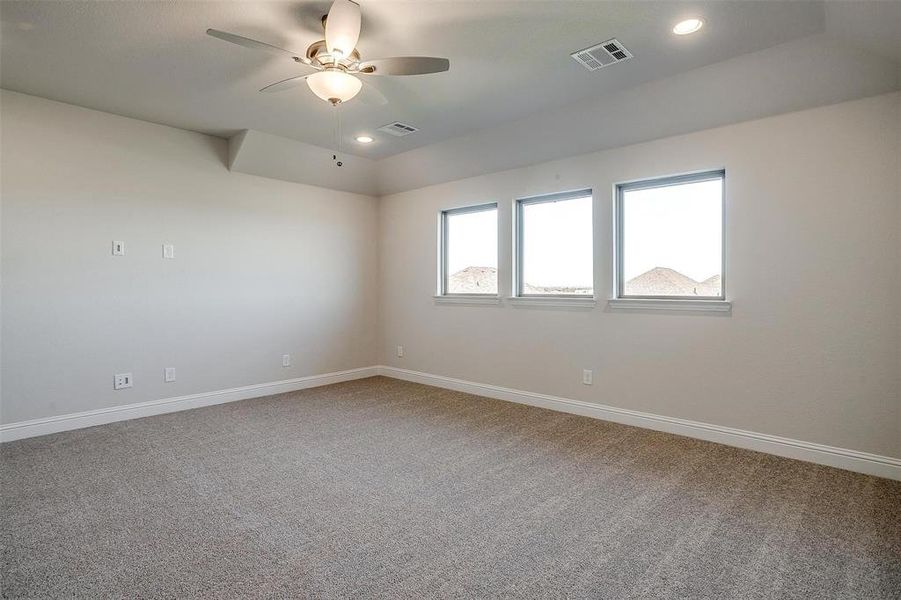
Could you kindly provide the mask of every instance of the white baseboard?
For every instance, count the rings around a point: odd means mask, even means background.
[[[379,367],[360,368],[292,379],[201,393],[82,412],[46,418],[0,425],[0,442],[4,442],[121,421],[236,401],[278,394],[379,375]]]
[[[901,480],[901,459],[737,429],[576,400],[507,388],[381,365],[377,370],[384,376],[487,397],[545,408],[714,442],[886,478]]]
[[[710,424],[531,392],[496,386],[387,366],[372,366],[343,371],[145,402],[46,418],[0,425],[0,443],[126,420],[283,393],[379,375],[487,397],[545,408],[714,442],[901,481],[901,459]]]

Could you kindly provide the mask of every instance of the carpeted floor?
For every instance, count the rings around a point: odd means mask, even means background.
[[[670,435],[382,378],[376,378],[2,444],[1,592],[4,598],[433,598],[898,598],[901,593],[901,483]]]

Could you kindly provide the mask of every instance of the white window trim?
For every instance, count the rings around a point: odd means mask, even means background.
[[[676,310],[673,303],[679,303],[687,307],[700,303],[697,308],[686,308],[693,311],[708,312],[704,307],[728,305],[726,309],[714,310],[714,312],[731,312],[731,304],[726,297],[726,186],[725,168],[712,170],[619,183],[615,187],[615,258],[614,262],[615,274],[614,288],[616,297],[607,303],[612,308],[638,308],[652,310]],[[623,195],[625,191],[655,188],[694,182],[708,181],[714,179],[722,179],[723,185],[721,204],[722,222],[721,226],[722,260],[720,275],[721,279],[721,297],[656,296],[646,296],[624,295],[624,249],[623,242],[624,224]]]
[[[732,302],[723,300],[684,299],[680,298],[668,299],[646,298],[634,298],[629,297],[609,299],[607,304],[610,309],[620,311],[660,311],[702,313],[721,313],[732,314]]]
[[[518,296],[508,297],[507,300],[512,306],[527,307],[547,307],[570,308],[594,308],[597,303],[595,297],[584,295],[553,296],[549,295],[544,296],[536,295]]]
[[[499,294],[458,294],[446,292],[448,274],[447,269],[447,214],[462,214],[492,210],[496,211],[496,217],[499,225],[499,209],[497,201],[481,204],[439,210],[438,237],[438,278],[437,293],[434,297],[437,303],[448,304],[499,304]],[[486,300],[486,302],[477,302],[473,300]],[[495,251],[499,259],[498,247]],[[440,298],[443,302],[437,302]]]
[[[594,247],[595,230],[594,225],[594,198],[592,188],[574,190],[515,199],[513,218],[514,222],[513,275],[513,285],[514,295],[508,298],[513,304],[518,305],[574,307],[580,302],[586,306],[595,306],[595,295],[578,294],[556,295],[526,294],[522,293],[523,283],[522,273],[523,269],[523,221],[522,206],[529,204],[563,201],[587,197],[591,199],[592,217],[592,247]],[[592,254],[592,286],[594,289],[595,258]]]
[[[451,294],[449,295],[436,295],[433,297],[435,304],[442,305],[499,305],[501,302],[499,295],[481,294],[466,295],[464,294]]]

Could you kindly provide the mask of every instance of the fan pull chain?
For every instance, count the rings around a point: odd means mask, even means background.
[[[336,120],[335,118],[336,125],[335,129],[336,143],[335,141],[336,148],[336,152],[333,156],[333,159],[338,167],[343,167],[343,162],[338,157],[341,151],[341,121],[339,107],[339,103],[334,103],[333,105],[335,110]]]

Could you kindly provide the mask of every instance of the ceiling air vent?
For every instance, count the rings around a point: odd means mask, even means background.
[[[377,129],[379,131],[398,137],[406,136],[419,130],[418,129],[410,125],[400,122],[394,122]]]
[[[615,63],[625,61],[633,56],[617,39],[612,39],[591,47],[572,53],[571,56],[579,63],[591,71],[597,70]]]

